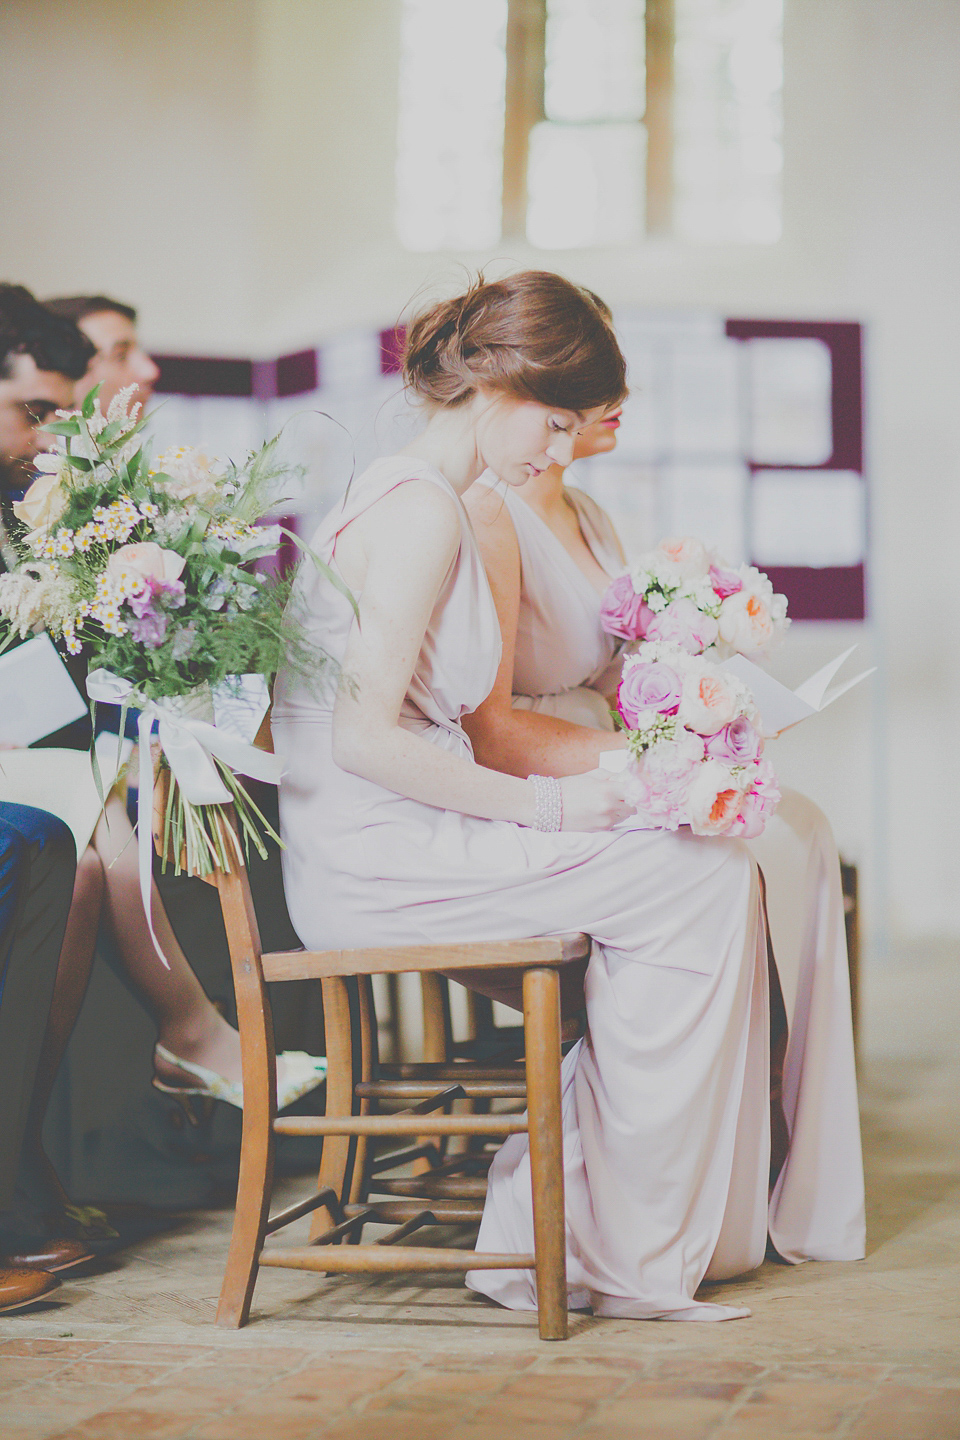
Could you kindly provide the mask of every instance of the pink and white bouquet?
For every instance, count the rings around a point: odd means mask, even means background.
[[[607,632],[624,639],[670,642],[693,656],[711,649],[723,659],[737,653],[750,657],[764,656],[782,638],[788,624],[785,596],[775,593],[768,577],[751,565],[729,566],[694,537],[664,540],[653,550],[645,553],[610,584],[602,602],[601,623]]]
[[[647,827],[674,830],[687,823],[697,835],[759,836],[781,797],[772,765],[764,757],[759,713],[747,686],[719,664],[669,641],[645,641],[625,660],[617,696],[617,709],[633,759],[628,771],[627,798]]]

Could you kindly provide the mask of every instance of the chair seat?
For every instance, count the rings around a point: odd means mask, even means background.
[[[590,938],[579,931],[555,936],[492,942],[478,942],[322,951],[293,951],[265,953],[262,957],[263,977],[269,982],[316,978],[397,973],[457,970],[487,970],[521,968],[537,965],[560,966],[586,960],[590,953]]]

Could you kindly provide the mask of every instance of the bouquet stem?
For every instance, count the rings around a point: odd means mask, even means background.
[[[263,860],[268,856],[264,836],[282,847],[281,839],[236,775],[218,760],[214,759],[218,771],[232,798],[230,803],[195,805],[186,800],[165,759],[161,757],[155,784],[153,822],[155,847],[161,857],[163,874],[171,863],[177,876],[182,873],[208,879],[218,871],[230,873],[235,864],[249,858],[251,844]]]

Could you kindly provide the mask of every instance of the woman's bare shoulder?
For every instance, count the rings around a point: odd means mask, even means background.
[[[461,541],[462,515],[453,494],[431,480],[412,475],[393,486],[378,497],[342,532],[340,554],[344,545],[359,542],[369,556],[410,549],[434,548],[445,554],[451,553]]]

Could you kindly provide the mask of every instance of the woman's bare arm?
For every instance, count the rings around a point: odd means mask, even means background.
[[[473,714],[464,717],[463,723],[472,741],[479,764],[519,777],[535,773],[560,777],[595,770],[600,753],[624,746],[622,735],[596,730],[543,714],[513,707],[512,700],[516,637],[520,606],[521,572],[519,548],[513,522],[501,496],[483,486],[473,486],[464,499],[473,521],[498,612],[503,642],[503,652],[497,679],[489,696]]]
[[[400,712],[434,606],[459,545],[460,519],[454,501],[429,482],[409,481],[373,505],[341,535],[336,554],[344,579],[359,596],[360,621],[354,624],[343,661],[344,681],[336,702],[333,719],[333,758],[340,767],[423,803],[468,814],[532,825],[535,818],[535,794],[529,782],[473,763],[444,750],[399,725]],[[565,829],[607,829],[628,811],[620,799],[620,785],[598,776],[577,776],[564,787]]]

